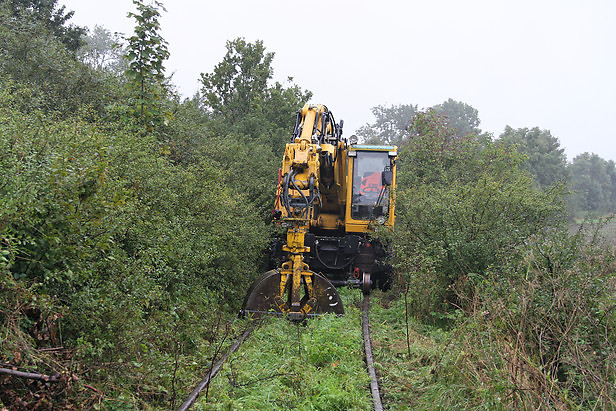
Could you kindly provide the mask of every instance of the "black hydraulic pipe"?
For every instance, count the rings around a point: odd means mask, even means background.
[[[296,191],[298,191],[304,200],[305,204],[306,202],[306,207],[302,210],[302,216],[304,213],[308,214],[308,210],[310,206],[310,202],[308,198],[306,197],[302,191],[297,185],[295,181],[294,175],[293,175],[290,181]],[[308,218],[308,215],[306,215],[306,218]]]
[[[297,114],[296,120],[296,124],[292,134],[292,142],[294,142],[295,138],[298,137],[299,133],[300,126],[301,122],[301,111],[298,111]]]
[[[283,205],[284,205],[288,215],[290,216],[291,214],[290,206],[289,201],[289,181],[291,177],[291,174],[295,172],[292,170],[288,173],[286,173],[283,179],[283,188],[282,199]]]

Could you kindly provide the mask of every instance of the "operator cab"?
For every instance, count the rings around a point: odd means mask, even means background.
[[[393,218],[390,219],[390,206],[391,188],[394,184],[395,164],[395,159],[397,155],[396,146],[380,146],[354,145],[349,152],[349,166],[352,170],[351,194],[349,203],[350,207],[350,219],[363,224],[373,221],[383,224],[389,221],[393,226]]]

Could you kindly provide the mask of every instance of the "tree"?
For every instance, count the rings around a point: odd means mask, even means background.
[[[138,121],[145,130],[150,132],[168,120],[170,114],[163,106],[167,91],[165,83],[165,72],[164,61],[168,59],[169,55],[167,43],[160,33],[161,26],[159,22],[160,14],[159,9],[165,10],[160,2],[154,1],[152,5],[146,5],[143,0],[133,0],[137,13],[130,12],[127,16],[136,19],[135,34],[127,39],[126,53],[125,57],[128,62],[126,73],[129,81],[129,90],[136,94],[132,110]]]
[[[471,135],[459,138],[444,115],[430,109],[416,115],[411,128],[411,139],[401,148],[397,191],[396,224],[393,245],[396,250],[394,262],[410,290],[417,314],[429,316],[432,311],[447,310],[442,305],[443,300],[463,308],[472,298],[473,289],[465,286],[470,277],[484,279],[488,269],[531,236],[540,233],[560,218],[562,210],[562,193],[556,189],[544,191],[533,190],[532,179],[520,167],[522,156],[502,145],[496,144],[488,138]]]
[[[33,12],[22,12],[13,17],[7,4],[0,4],[0,20],[4,23],[0,24],[0,74],[7,76],[31,89],[32,93],[28,99],[18,101],[30,110],[40,109],[48,112],[53,111],[62,115],[92,107],[97,113],[102,113],[111,100],[115,100],[117,88],[109,84],[106,77],[76,59],[74,54],[55,36],[47,29],[44,21],[33,17]]]
[[[537,127],[530,129],[526,128],[514,129],[507,125],[504,131],[500,136],[499,140],[506,145],[514,147],[527,157],[524,166],[535,178],[537,185],[543,189],[563,181],[567,178],[566,156],[557,138],[551,135],[550,130],[542,130]]]
[[[375,118],[374,123],[365,125],[359,128],[356,132],[367,144],[400,144],[408,135],[408,130],[417,112],[417,107],[409,104],[401,104],[388,107],[381,105],[371,108],[372,113]]]
[[[234,172],[203,155],[177,166],[159,147],[158,135],[137,133],[103,120],[83,121],[76,113],[63,120],[55,114],[21,108],[16,98],[31,99],[31,90],[0,75],[0,203],[0,336],[0,361],[7,362],[17,348],[27,354],[41,348],[56,347],[58,332],[46,339],[52,331],[40,331],[60,325],[62,345],[79,354],[71,358],[89,370],[79,372],[80,381],[88,381],[105,362],[134,359],[146,377],[125,389],[138,391],[145,385],[155,387],[157,408],[171,408],[168,402],[171,385],[170,365],[180,338],[184,343],[180,356],[191,358],[196,352],[203,353],[202,336],[211,332],[209,318],[215,313],[236,311],[251,280],[259,275],[262,250],[268,242],[268,231],[245,187],[254,188],[254,170],[247,167],[243,192],[232,190],[225,181]],[[19,367],[59,371],[57,362],[47,366],[44,359],[25,354]],[[126,382],[134,366],[112,376],[108,374],[97,380],[100,384]],[[83,407],[83,398],[63,386],[62,398],[71,397]],[[259,155],[243,146],[246,158]],[[2,395],[11,383],[0,381]],[[267,179],[275,186],[274,172]],[[54,399],[45,391],[46,402]]]
[[[572,192],[568,199],[568,204],[574,215],[589,213],[600,215],[616,211],[616,167],[614,161],[611,160],[607,161],[596,154],[587,152],[576,156],[568,167],[570,178],[570,188]]]
[[[375,118],[375,123],[367,124],[359,128],[357,132],[366,143],[377,144],[395,144],[400,145],[410,134],[409,128],[418,112],[417,105],[402,104],[387,107],[382,105],[374,107],[371,110]],[[454,136],[458,138],[471,134],[479,135],[482,131],[477,127],[480,123],[478,116],[478,111],[468,104],[456,101],[451,98],[441,104],[433,106],[431,110],[447,119],[447,126],[454,131]]]
[[[254,43],[248,43],[244,38],[238,38],[232,41],[226,41],[227,52],[223,59],[215,68],[213,73],[201,74],[202,93],[205,104],[216,116],[220,116],[233,124],[251,112],[254,103],[264,98],[266,88],[273,74],[273,69],[271,65],[274,56],[274,52],[266,52],[262,41],[258,40]]]
[[[121,37],[117,34],[113,34],[107,29],[101,26],[96,25],[91,33],[83,37],[84,44],[78,51],[78,58],[83,62],[98,70],[106,70],[117,73],[126,71],[125,62],[122,58],[124,51],[121,45]]]
[[[270,83],[273,74],[272,61],[275,53],[266,52],[262,41],[248,43],[242,38],[227,42],[227,52],[224,58],[215,68],[213,72],[201,75],[202,88],[201,93],[203,104],[214,120],[211,125],[218,134],[233,134],[243,141],[259,141],[270,148],[277,157],[283,153],[285,143],[290,137],[295,118],[294,114],[311,97],[312,93],[297,86],[289,76],[287,85],[279,82]]]
[[[448,119],[449,126],[455,129],[457,137],[465,136],[471,134],[479,135],[481,131],[478,127],[480,123],[477,110],[468,104],[454,100],[450,98],[446,101],[432,107],[437,113],[444,114]]]
[[[54,36],[64,44],[69,51],[76,52],[83,43],[82,37],[88,29],[66,23],[74,16],[74,11],[66,11],[66,6],[57,7],[58,0],[8,0],[7,4],[13,16],[21,20],[32,18],[37,21],[43,24],[45,28],[51,32]]]

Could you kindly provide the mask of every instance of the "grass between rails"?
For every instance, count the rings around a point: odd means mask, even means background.
[[[218,409],[264,409],[337,410],[370,409],[371,405],[368,376],[365,368],[358,303],[361,296],[358,290],[341,290],[346,312],[344,317],[325,315],[310,320],[304,325],[299,325],[277,318],[266,318],[263,323],[224,366],[209,388],[208,399],[203,392],[195,405],[195,409],[207,410]]]

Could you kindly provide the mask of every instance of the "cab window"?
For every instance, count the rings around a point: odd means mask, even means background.
[[[357,151],[357,155],[353,160],[353,177],[352,192],[351,215],[352,219],[370,219],[381,216],[386,216],[388,212],[389,198],[389,190],[382,183],[382,172],[386,170],[390,169],[390,160],[387,152],[367,151]]]

